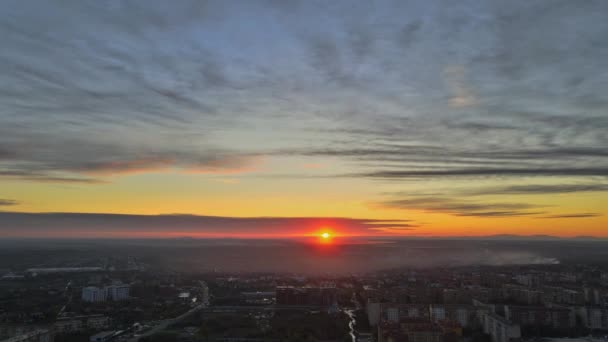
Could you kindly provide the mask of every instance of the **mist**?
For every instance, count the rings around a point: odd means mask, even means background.
[[[322,275],[327,274],[351,274],[403,268],[425,268],[470,266],[535,265],[585,262],[590,263],[599,262],[608,255],[607,241],[549,240],[469,240],[447,239],[409,239],[353,240],[342,243],[322,244],[315,241],[222,239],[182,239],[160,240],[4,240],[0,242],[0,267],[17,271],[30,267],[85,266],[103,266],[104,260],[134,257],[144,262],[152,269],[180,272],[267,272]]]

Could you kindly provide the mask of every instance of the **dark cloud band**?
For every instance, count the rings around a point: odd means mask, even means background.
[[[161,237],[189,236],[214,237],[246,236],[251,237],[277,237],[310,235],[324,228],[350,235],[373,235],[375,229],[411,229],[416,226],[407,220],[389,220],[319,217],[232,217],[185,215],[132,215],[81,213],[25,213],[0,211],[0,235],[7,237]]]

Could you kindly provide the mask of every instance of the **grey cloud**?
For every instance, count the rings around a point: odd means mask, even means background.
[[[417,167],[421,164],[432,165],[449,164],[451,168],[462,167],[484,166],[495,167],[505,165],[518,166],[523,169],[538,167],[539,163],[552,160],[556,156],[575,158],[603,156],[604,152],[596,149],[566,150],[554,151],[556,150],[504,151],[499,150],[479,152],[458,150],[452,147],[415,145],[405,145],[378,143],[373,143],[368,147],[356,149],[350,148],[327,148],[315,150],[290,150],[278,152],[285,154],[297,153],[310,156],[329,156],[355,159],[359,161],[372,162],[379,166],[393,162],[393,167],[401,166],[405,169],[412,167]]]
[[[331,37],[317,37],[310,39],[311,64],[314,68],[323,72],[325,77],[329,82],[337,84],[341,86],[348,86],[350,87],[358,85],[354,73],[347,69],[347,65],[344,60],[346,57],[341,49],[335,40],[332,40]]]
[[[587,176],[606,176],[608,173],[608,167],[604,168],[598,168],[591,167],[587,168],[512,168],[480,168],[437,170],[391,170],[349,175],[345,176],[357,176],[381,179],[401,179],[414,178],[437,177],[469,177],[492,176],[568,176],[574,177]]]
[[[159,39],[166,40],[170,28],[181,30],[205,17],[209,10],[195,2],[171,5],[134,3],[115,5],[82,2],[58,4],[47,11],[20,4],[12,7],[0,17],[0,29],[3,34],[5,47],[0,55],[5,77],[0,85],[0,97],[6,105],[0,113],[0,174],[35,181],[49,181],[95,183],[77,175],[83,173],[131,171],[133,166],[152,169],[166,161],[166,167],[233,172],[232,167],[243,168],[249,157],[242,154],[219,151],[204,138],[222,123],[216,117],[216,105],[206,94],[235,87],[216,56],[199,42],[169,39],[166,46],[158,45]],[[198,137],[196,142],[185,139],[188,135]],[[45,12],[44,18],[39,18],[38,12]],[[44,29],[50,22],[52,29]]]
[[[16,153],[12,151],[6,150],[2,148],[0,148],[0,162],[4,159],[10,159],[15,157],[16,155]]]
[[[422,25],[421,21],[416,21],[407,24],[400,30],[398,32],[396,36],[396,40],[399,45],[407,49],[415,40],[416,36]]]
[[[532,212],[510,211],[487,211],[485,212],[459,213],[458,216],[464,216],[487,217],[514,217],[527,216],[543,214],[545,212]]]
[[[319,217],[231,217],[170,214],[164,215],[134,215],[79,213],[32,213],[0,212],[0,231],[2,236],[25,237],[51,237],[124,236],[176,234],[182,236],[202,234],[212,234],[216,236],[229,236],[233,234],[250,235],[261,235],[309,234],[319,229],[321,225],[331,225],[348,233],[363,235],[371,233],[376,228],[384,226],[384,222],[389,222],[391,228],[398,229],[412,228],[407,221],[390,220]]]
[[[539,217],[541,218],[552,219],[559,219],[578,218],[588,218],[602,216],[601,214],[597,213],[574,213],[572,214],[551,215]]]
[[[73,177],[56,175],[52,173],[42,173],[29,170],[0,170],[0,177],[4,177],[26,181],[48,183],[62,183],[85,184],[100,184],[105,182],[99,179],[83,177]]]
[[[0,197],[0,206],[13,206],[19,204],[19,202],[15,201],[16,200],[6,199],[1,199]]]
[[[500,158],[509,159],[523,159],[546,158],[546,159],[564,157],[608,157],[608,152],[606,149],[598,147],[581,147],[571,148],[565,147],[563,148],[553,148],[522,150],[487,152],[483,153],[482,156],[500,159]]]
[[[351,48],[354,54],[359,61],[359,62],[363,60],[373,53],[374,46],[376,38],[370,30],[366,30],[363,28],[358,28],[350,32],[350,40]]]
[[[173,153],[160,154],[149,158],[136,159],[138,158],[120,160],[112,159],[106,161],[102,160],[71,165],[66,169],[69,171],[88,174],[117,174],[135,172],[148,172],[173,168],[181,169],[190,172],[213,173],[239,173],[247,170],[255,164],[256,156],[246,156],[218,153],[214,155],[204,156],[192,156],[184,155],[177,152]]]
[[[484,203],[440,197],[416,197],[412,198],[387,200],[375,204],[385,208],[411,210],[422,210],[431,212],[444,213],[460,216],[493,217],[520,216],[526,216],[539,214],[543,212],[532,212],[528,210],[538,208],[540,206],[523,203]]]
[[[408,220],[404,220],[404,222],[389,222],[385,223],[379,222],[370,222],[368,225],[369,229],[381,230],[384,229],[394,229],[411,230],[418,227],[422,227],[421,226],[420,224],[410,223],[405,223],[409,221]]]
[[[514,130],[521,129],[521,127],[517,127],[512,124],[477,122],[456,122],[452,123],[451,121],[446,121],[446,128],[467,130],[479,133],[480,132],[495,130]]]
[[[457,15],[442,23],[446,32],[454,25],[452,41],[475,52],[482,51],[493,56],[482,63],[473,55],[458,51],[453,54],[456,64],[466,65],[471,84],[477,84],[479,102],[466,113],[442,114],[431,104],[427,104],[429,114],[414,116],[404,125],[391,125],[388,116],[373,117],[359,126],[354,123],[343,131],[358,136],[345,143],[351,145],[345,149],[318,150],[313,153],[357,160],[363,159],[381,165],[386,161],[401,162],[400,168],[406,170],[400,177],[442,177],[448,175],[494,175],[517,177],[537,174],[582,177],[606,174],[608,141],[605,106],[588,107],[580,100],[585,98],[588,103],[601,103],[598,90],[604,88],[605,76],[594,71],[606,67],[605,58],[599,58],[608,52],[603,36],[608,32],[608,26],[591,12],[600,13],[605,4],[594,2],[579,6],[569,3],[540,2],[535,5],[519,2],[502,3],[488,2],[479,7],[457,8],[471,17],[465,20]],[[382,139],[397,142],[433,142],[444,151],[425,149],[414,150],[410,148],[380,149],[377,142]],[[423,38],[408,51],[412,56],[436,47],[433,24],[425,22]],[[434,172],[417,171],[421,162],[431,166],[455,161],[464,165],[456,165],[450,170]],[[500,160],[512,160],[519,163],[522,169],[491,167],[498,164]],[[558,24],[565,16],[575,32]],[[390,176],[379,169],[374,175]],[[564,45],[563,38],[572,41],[573,45]],[[398,171],[389,175],[394,179],[399,177]],[[416,63],[402,69],[409,72]],[[475,9],[488,17],[476,16]],[[481,164],[487,164],[489,168],[479,169]],[[441,46],[451,47],[452,42]],[[415,100],[407,104],[415,106]],[[422,29],[416,25],[416,32]],[[404,55],[405,61],[411,56]]]
[[[58,145],[42,146],[30,146],[28,150],[29,156],[13,158],[16,162],[0,171],[0,176],[18,178],[31,181],[52,182],[97,183],[104,181],[97,177],[130,173],[153,172],[172,169],[179,172],[208,173],[239,173],[252,170],[261,158],[255,155],[245,155],[231,152],[207,150],[203,153],[187,153],[177,150],[151,150],[143,149],[135,154],[124,151],[113,153],[118,150],[119,146],[90,144],[78,146],[68,147],[73,154],[66,158],[56,154],[61,153],[63,143]]]
[[[352,161],[357,169],[347,176],[388,179],[495,176],[524,177],[539,175],[585,178],[608,175],[608,128],[605,72],[608,66],[606,2],[589,0],[584,5],[558,1],[529,1],[444,2],[420,1],[389,3],[309,2],[294,3],[258,2],[241,3],[185,1],[173,5],[157,0],[112,4],[89,1],[32,5],[14,1],[0,17],[3,48],[0,54],[0,102],[0,170],[6,173],[36,174],[31,180],[78,179],[88,173],[120,173],[163,168],[237,170],[263,155],[280,156],[290,153]],[[449,107],[455,97],[465,98],[467,106]],[[457,81],[445,82],[448,75]]]
[[[537,194],[542,195],[547,194],[566,193],[589,192],[608,192],[608,184],[598,183],[587,183],[583,184],[561,184],[543,185],[539,184],[519,185],[515,185],[503,187],[484,188],[476,190],[466,191],[462,193],[469,195],[494,195],[517,194]]]

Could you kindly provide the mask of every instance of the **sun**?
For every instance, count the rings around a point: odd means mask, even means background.
[[[335,235],[333,231],[327,227],[323,227],[322,229],[318,230],[312,234],[317,243],[323,245],[329,245],[333,244]]]

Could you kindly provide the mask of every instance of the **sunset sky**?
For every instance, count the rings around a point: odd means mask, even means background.
[[[608,236],[608,1],[149,1],[14,1],[3,2],[0,26],[0,237],[206,237],[277,237],[316,234],[326,228],[336,235],[474,236],[501,234],[576,236]]]

